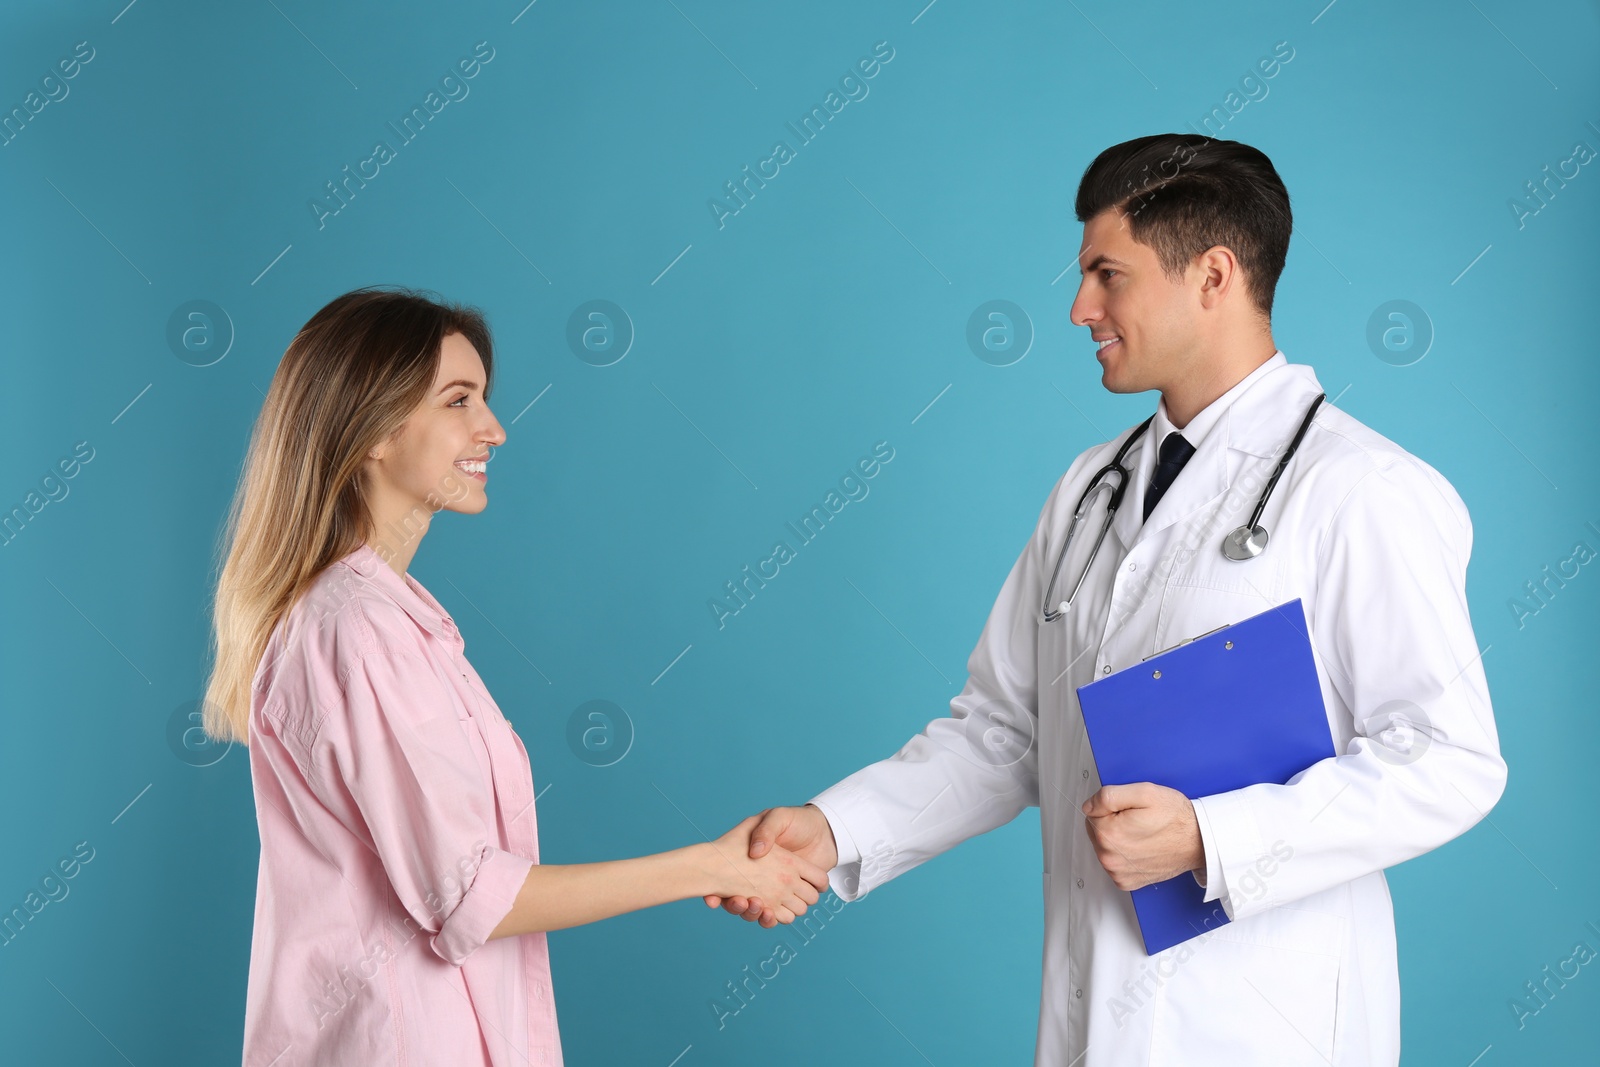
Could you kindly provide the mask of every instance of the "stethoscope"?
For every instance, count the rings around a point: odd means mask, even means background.
[[[1045,623],[1057,621],[1069,610],[1090,569],[1123,497],[1131,476],[1122,461],[1131,447],[1154,419],[1152,415],[1135,428],[1120,447],[1113,460],[1098,471],[1080,496],[1041,605],[1040,618]],[[1268,531],[1258,523],[1265,507],[1281,474],[1295,453],[1326,394],[1320,392],[1310,406],[1298,430],[1265,487],[1248,522],[1226,535],[1221,546],[1223,555],[1233,561],[1244,561],[1258,557],[1264,551],[1269,539]],[[1060,573],[1080,523],[1102,490],[1109,493],[1105,517],[1088,558],[1071,592],[1055,611],[1049,607]],[[1112,474],[1117,477],[1114,486],[1111,479]]]

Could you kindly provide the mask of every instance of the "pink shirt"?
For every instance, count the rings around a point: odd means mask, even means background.
[[[261,849],[244,1031],[244,1067],[383,1064],[464,1067],[559,1067],[562,1062],[545,933],[486,940],[508,912],[538,853],[532,772],[523,744],[463,655],[464,641],[450,616],[416,579],[397,574],[365,544],[328,568],[274,630],[255,676],[250,713],[249,755]]]

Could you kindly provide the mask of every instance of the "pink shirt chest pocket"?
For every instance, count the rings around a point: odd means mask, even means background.
[[[450,687],[461,728],[479,761],[487,781],[491,781],[496,797],[495,808],[503,837],[512,849],[536,861],[538,857],[536,827],[531,815],[534,794],[531,788],[531,764],[520,738],[492,698],[475,670],[459,651],[447,656]]]

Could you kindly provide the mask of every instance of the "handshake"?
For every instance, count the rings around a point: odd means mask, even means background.
[[[717,891],[703,896],[708,907],[718,907],[767,928],[795,921],[828,885],[828,872],[837,865],[838,851],[832,830],[821,810],[810,804],[800,807],[778,807],[747,818],[710,845],[707,874]]]

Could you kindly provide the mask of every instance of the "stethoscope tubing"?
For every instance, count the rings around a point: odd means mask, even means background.
[[[1325,393],[1319,393],[1312,403],[1297,432],[1265,487],[1246,526],[1250,528],[1255,527],[1274,488],[1284,470],[1295,453],[1308,429],[1315,414],[1325,397]]]
[[[1131,474],[1123,464],[1126,454],[1153,421],[1153,414],[1132,430],[1119,448],[1114,458],[1096,473],[1080,496],[1041,605],[1040,618],[1043,623],[1054,622],[1066,613],[1050,608],[1052,595],[1072,542],[1084,516],[1091,495],[1111,485],[1105,479],[1110,475],[1116,475],[1116,484],[1107,503],[1107,511],[1089,557],[1064,605],[1069,609],[1091,568],[1131,479]],[[1297,450],[1326,394],[1320,392],[1310,406],[1297,431],[1258,499],[1249,521],[1240,530],[1254,530],[1280,477]],[[1259,554],[1261,547],[1257,546],[1254,551]]]

